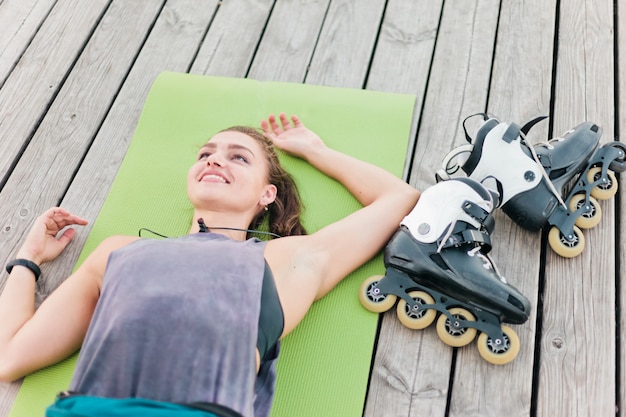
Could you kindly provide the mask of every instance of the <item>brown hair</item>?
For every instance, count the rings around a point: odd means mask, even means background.
[[[281,165],[272,142],[263,132],[256,128],[245,126],[233,126],[219,132],[235,131],[248,135],[259,143],[265,152],[268,164],[268,182],[276,186],[277,192],[275,201],[267,206],[268,210],[263,210],[255,217],[250,225],[250,229],[257,229],[268,215],[269,232],[282,236],[303,235],[308,234],[301,222],[302,203],[295,182],[291,176]]]

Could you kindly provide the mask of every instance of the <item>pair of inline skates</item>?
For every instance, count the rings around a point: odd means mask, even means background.
[[[438,183],[423,192],[416,206],[404,219],[384,250],[385,276],[372,276],[362,283],[359,300],[366,309],[379,313],[389,310],[397,303],[397,316],[404,325],[413,329],[422,329],[433,323],[437,317],[436,331],[441,340],[450,346],[461,347],[471,343],[480,331],[477,344],[482,359],[494,364],[504,364],[513,360],[519,352],[520,342],[515,330],[501,323],[522,324],[529,318],[530,301],[504,279],[488,255],[494,226],[493,209],[500,208],[516,223],[525,229],[536,230],[550,227],[548,242],[556,253],[565,257],[577,256],[584,249],[584,237],[580,229],[595,227],[601,219],[601,210],[598,200],[610,199],[617,191],[617,180],[614,173],[626,170],[626,146],[617,141],[599,147],[601,129],[593,123],[583,123],[559,137],[533,146],[525,140],[527,132],[539,119],[535,119],[523,127],[502,122],[482,113],[483,121],[474,138],[470,137],[464,124],[468,144],[455,149],[444,158],[443,167],[436,175]],[[461,168],[468,176],[451,178]]]

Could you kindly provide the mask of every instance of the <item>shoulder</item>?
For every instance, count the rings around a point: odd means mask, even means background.
[[[140,239],[139,237],[133,236],[119,235],[115,235],[106,238],[101,242],[95,250],[94,253],[99,253],[100,255],[108,257],[110,253]]]
[[[111,253],[131,243],[140,239],[140,237],[120,235],[116,235],[105,238],[87,258],[83,264],[85,268],[94,269],[103,272],[106,267],[106,264]]]

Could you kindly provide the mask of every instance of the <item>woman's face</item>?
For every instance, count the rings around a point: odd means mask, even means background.
[[[264,150],[257,141],[244,133],[233,131],[225,131],[217,134],[211,138],[207,144],[202,147],[198,153],[196,161],[189,170],[187,180],[189,197],[194,207],[219,210],[242,211],[247,211],[251,209],[256,213],[275,200],[276,187],[268,183],[268,164]]]

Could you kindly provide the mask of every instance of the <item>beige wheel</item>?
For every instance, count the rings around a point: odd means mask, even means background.
[[[591,190],[591,195],[598,200],[606,200],[611,198],[617,193],[618,187],[618,183],[615,174],[611,171],[607,169],[607,175],[609,179],[608,183],[599,185],[595,187]],[[587,174],[587,179],[590,183],[594,182],[600,178],[602,169],[601,167],[592,167]]]
[[[359,296],[360,301],[364,308],[375,313],[379,313],[387,311],[395,304],[397,297],[392,294],[382,294],[377,286],[378,282],[384,277],[381,275],[376,275],[365,280],[360,287]]]
[[[577,256],[584,250],[585,242],[582,232],[578,227],[574,226],[574,230],[575,236],[572,242],[569,241],[562,235],[557,227],[552,227],[548,236],[548,241],[552,249],[559,255],[563,257],[570,258]]]
[[[436,314],[436,310],[430,308],[426,309],[421,308],[416,311],[411,310],[408,304],[404,299],[400,298],[397,307],[397,314],[400,321],[403,325],[411,329],[423,329],[427,327],[435,320]],[[427,293],[423,291],[412,291],[407,294],[419,304],[434,304],[434,299]]]
[[[589,197],[589,201],[590,209],[577,218],[575,224],[580,228],[585,229],[589,229],[597,226],[601,219],[602,215],[601,208],[597,200],[593,197]],[[585,202],[585,194],[577,194],[570,199],[569,207],[572,212],[574,212],[580,208]]]
[[[455,326],[445,314],[441,314],[437,322],[436,329],[440,339],[446,344],[453,347],[460,347],[465,346],[472,342],[476,336],[477,330],[471,327],[461,327]],[[474,315],[465,309],[461,308],[452,308],[448,311],[454,318],[473,322],[477,320]]]
[[[499,341],[495,341],[488,337],[487,333],[481,333],[477,343],[479,352],[482,358],[488,362],[497,365],[502,365],[510,362],[518,355],[520,348],[520,341],[515,331],[509,327],[502,325],[501,328],[504,335],[504,340]]]

